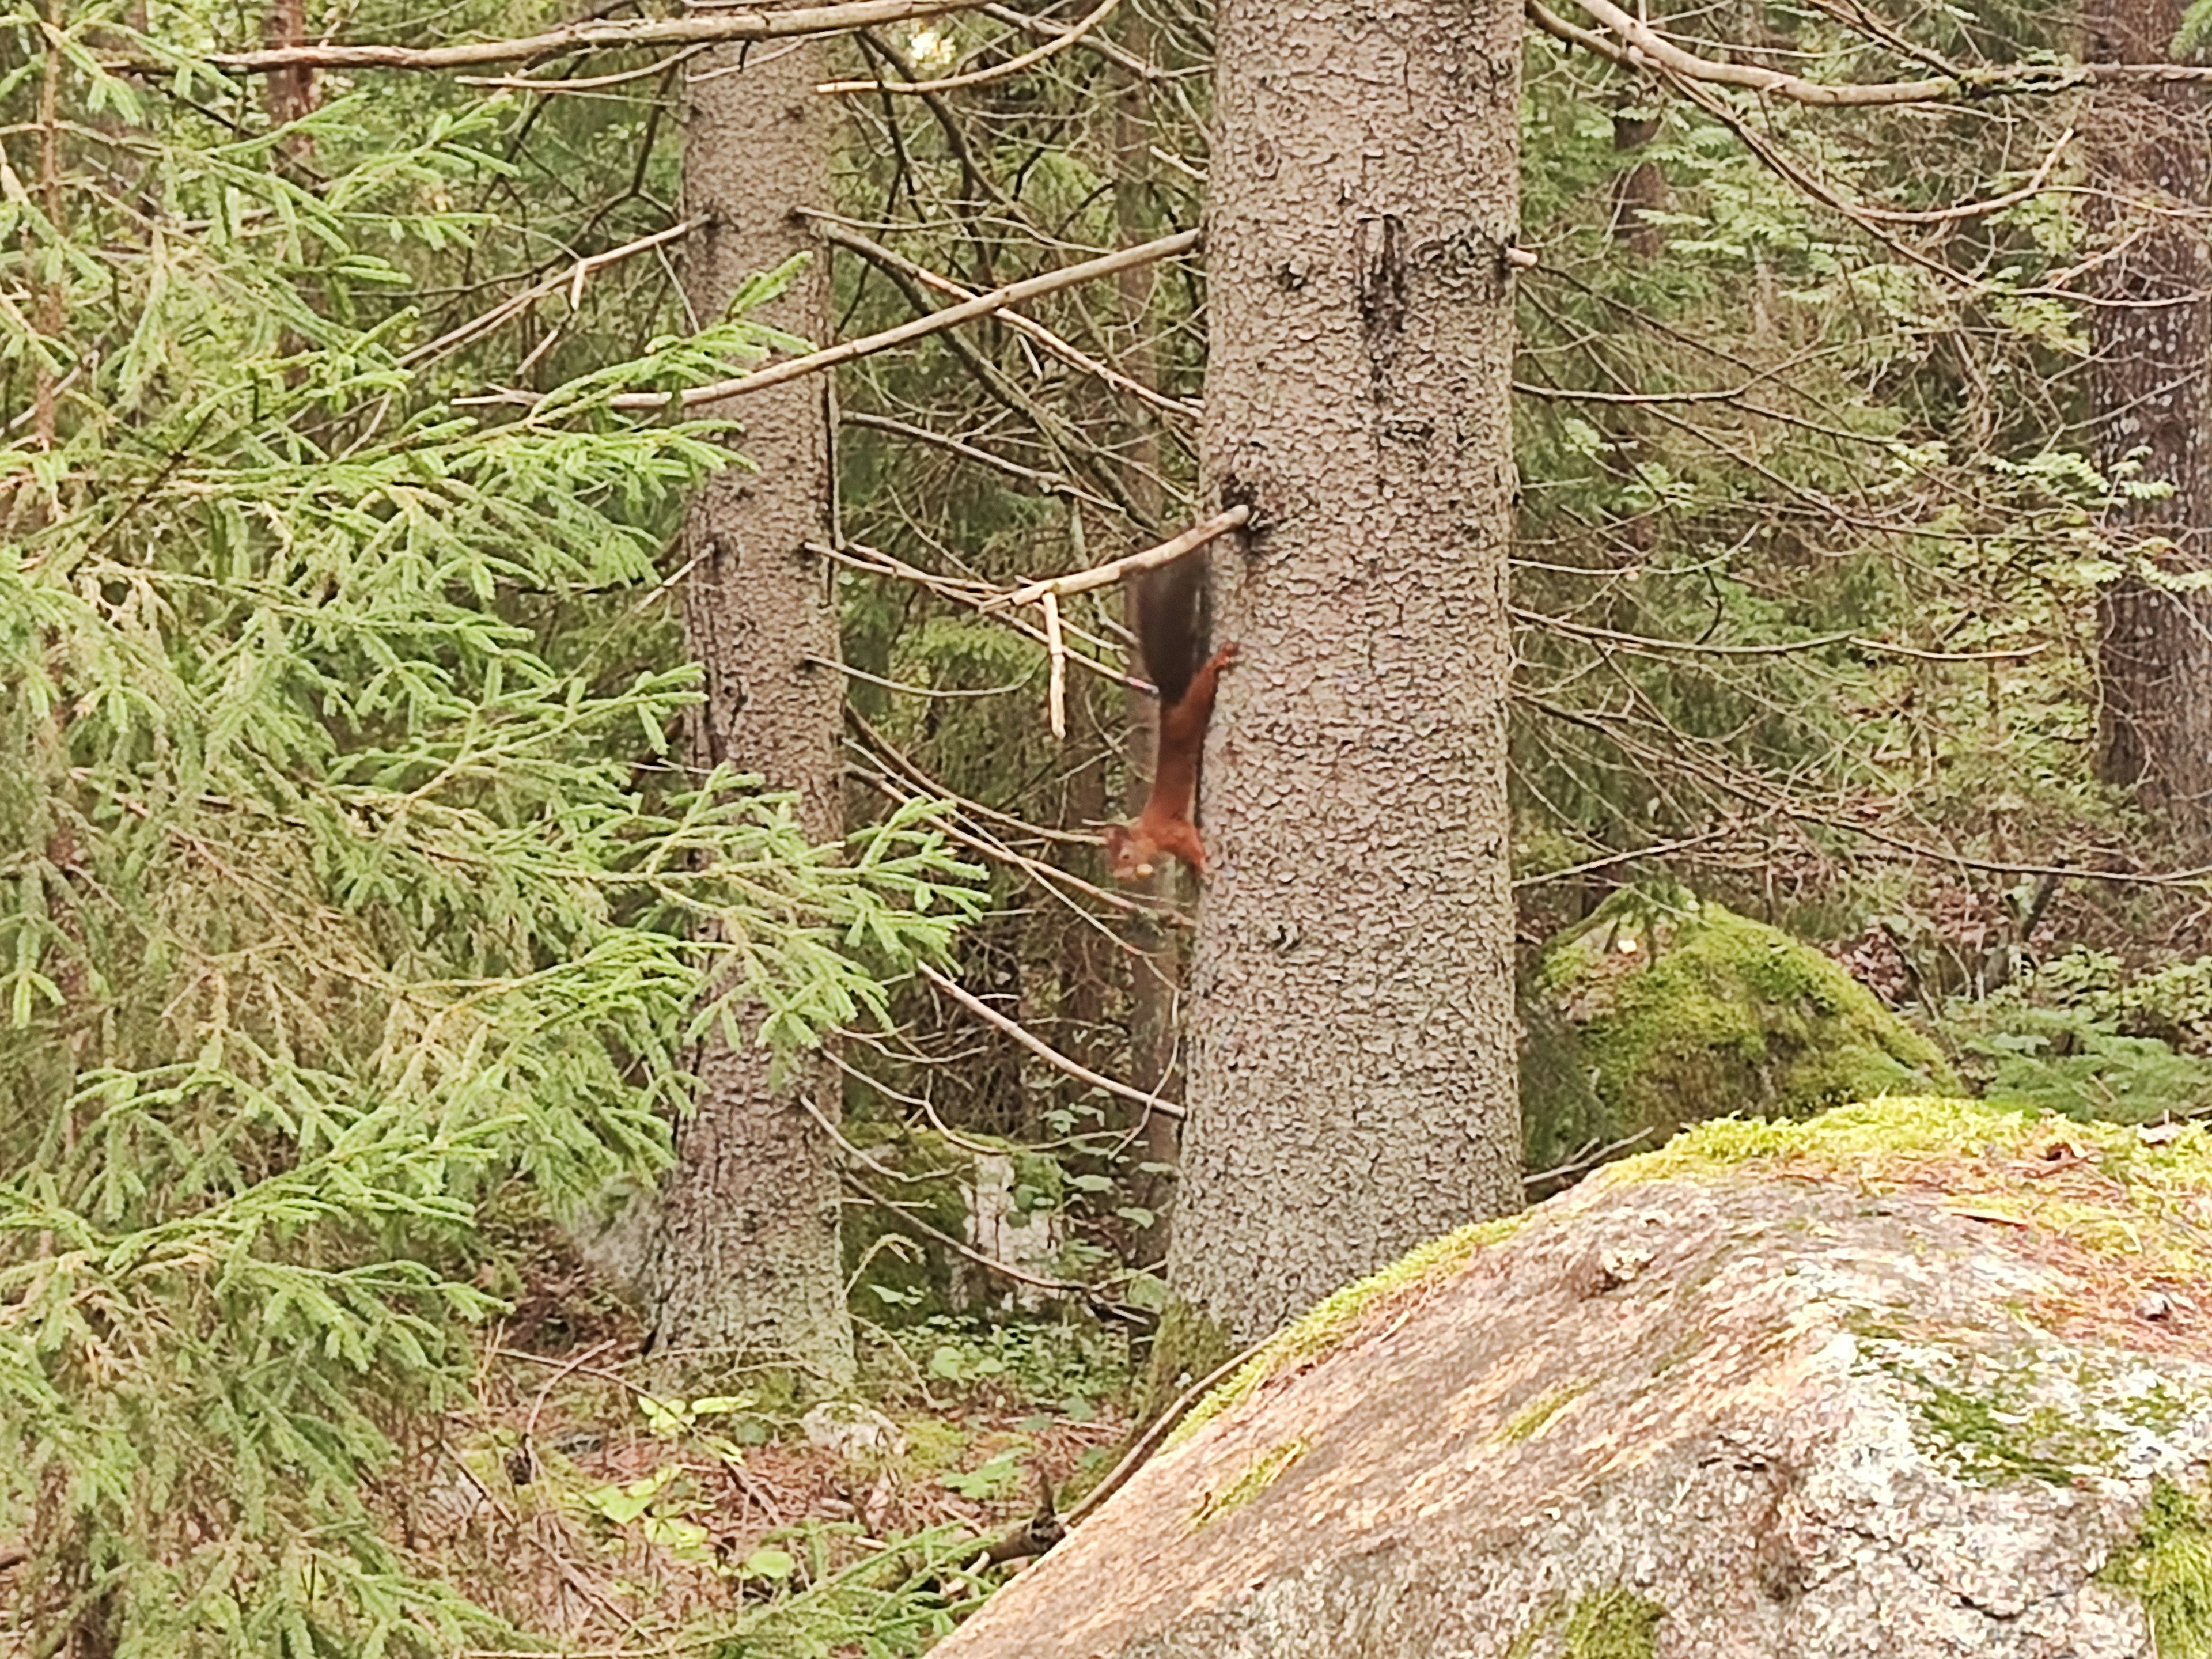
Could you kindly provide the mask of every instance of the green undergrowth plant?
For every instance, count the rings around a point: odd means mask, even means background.
[[[902,1367],[886,1370],[886,1385],[896,1388],[902,1371],[933,1392],[990,1400],[1004,1407],[1046,1408],[1079,1422],[1096,1417],[1103,1403],[1125,1399],[1133,1382],[1129,1343],[1124,1332],[1086,1320],[996,1322],[967,1316],[939,1315],[915,1325],[889,1329],[883,1335],[905,1356]]]
[[[2151,971],[2133,974],[2109,953],[2079,949],[2047,963],[1981,1001],[1955,1000],[1947,1014],[1946,1032],[1988,1097],[2027,1102],[2080,1120],[2139,1123],[2212,1111],[2212,957],[2178,962]]]

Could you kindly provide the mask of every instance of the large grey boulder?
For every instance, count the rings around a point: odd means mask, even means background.
[[[2212,1435],[2212,1310],[2198,1279],[2212,1253],[2212,1156],[2202,1131],[2092,1128],[1926,1099],[1847,1108],[1802,1123],[1711,1123],[1516,1219],[1455,1234],[1318,1310],[1224,1391],[1201,1422],[935,1651],[939,1659],[1272,1659],[1401,1656],[1406,1659],[1632,1659],[1743,1655],[1785,1659],[2115,1659],[2212,1653],[2212,1539],[2199,1498]]]

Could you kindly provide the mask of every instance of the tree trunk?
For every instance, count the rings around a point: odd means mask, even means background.
[[[743,406],[743,451],[758,471],[726,471],[699,492],[684,529],[685,616],[690,649],[704,668],[706,698],[690,723],[690,756],[701,769],[726,761],[799,796],[801,823],[817,842],[839,835],[842,684],[836,672],[809,663],[838,659],[837,620],[828,574],[801,544],[830,539],[832,481],[825,382],[811,379],[750,396]],[[656,1352],[736,1351],[842,1382],[853,1374],[854,1353],[839,1254],[840,1182],[832,1144],[806,1104],[834,1123],[839,1098],[827,1066],[801,1062],[776,1083],[764,1053],[708,1040],[700,1055],[697,1109],[676,1131],[677,1163],[664,1189],[653,1271]],[[688,251],[687,296],[701,323],[719,319],[742,280],[812,246],[795,207],[827,200],[830,136],[817,47],[807,43],[761,51],[738,73],[738,52],[714,53],[690,82],[684,160],[686,212],[708,220]],[[761,318],[817,342],[830,332],[827,271],[817,258]]]
[[[1224,680],[1205,779],[1212,881],[1192,975],[1188,1103],[1170,1277],[1189,1309],[1241,1339],[1269,1329],[1350,1279],[1457,1223],[1516,1209],[1521,1195],[1505,781],[1511,262],[1516,226],[1520,7],[1512,1],[1327,0],[1304,9],[1223,0],[1208,238],[1211,333],[1203,446],[1209,500],[1255,506],[1255,533],[1214,555],[1216,640],[1241,642],[1244,659]]]
[[[2199,220],[2208,203],[2204,96],[2198,87],[2119,85],[2099,88],[2090,127],[2091,173],[2113,255],[2096,267],[2091,383],[2099,460],[2107,470],[2136,455],[2147,478],[2172,484],[2171,496],[2114,509],[2114,550],[2126,570],[2100,595],[2100,777],[2130,789],[2185,846],[2212,842],[2212,592],[2174,592],[2170,579],[2212,568],[2212,392],[2207,392],[2208,353],[2212,353],[2212,267]],[[2092,61],[2164,60],[2181,22],[2183,0],[2091,0],[2085,14]]]

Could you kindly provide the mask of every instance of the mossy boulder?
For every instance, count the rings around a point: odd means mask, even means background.
[[[1859,1103],[1802,1121],[1716,1120],[1510,1219],[1462,1229],[1330,1299],[1264,1347],[1126,1485],[935,1650],[932,1659],[2185,1659],[2212,1652],[2212,1320],[2200,1290],[2212,1267],[2212,1134],[2201,1126],[2090,1126],[1948,1097]]]
[[[1523,998],[1522,1108],[1528,1168],[1557,1168],[1589,1150],[1638,1137],[1653,1147],[1681,1126],[1732,1113],[1796,1118],[1848,1101],[1891,1095],[1962,1092],[1942,1054],[1817,949],[1676,887],[1625,890],[1548,943],[1537,961]]]

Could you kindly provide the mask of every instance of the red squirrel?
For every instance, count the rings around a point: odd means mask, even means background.
[[[1193,818],[1200,762],[1214,704],[1218,674],[1236,661],[1239,647],[1229,643],[1204,659],[1203,555],[1182,558],[1143,574],[1135,592],[1135,631],[1143,661],[1159,693],[1161,708],[1153,781],[1145,808],[1131,824],[1109,826],[1103,834],[1109,867],[1115,878],[1129,883],[1149,878],[1170,854],[1182,860],[1200,880],[1209,874],[1204,848]]]

